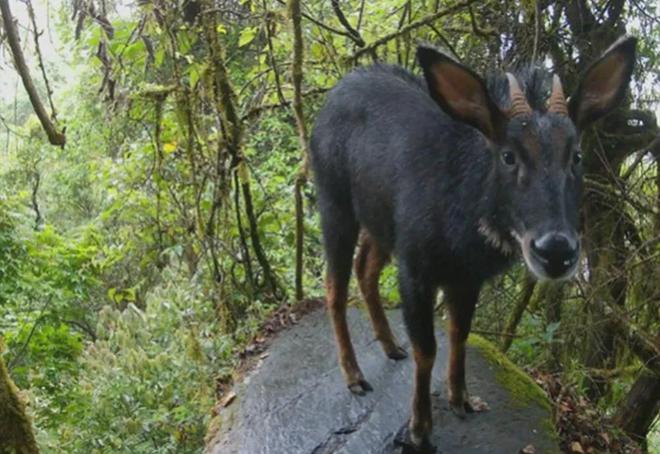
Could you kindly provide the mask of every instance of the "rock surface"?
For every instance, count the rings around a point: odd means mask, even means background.
[[[236,400],[221,410],[215,423],[217,430],[206,450],[213,454],[252,454],[339,453],[356,454],[409,452],[409,448],[400,443],[409,417],[412,386],[413,360],[409,358],[398,362],[388,359],[374,339],[367,315],[356,308],[350,308],[349,323],[358,361],[366,378],[375,390],[362,397],[351,394],[344,383],[338,367],[332,330],[325,310],[317,310],[307,315],[295,326],[279,334],[270,347],[263,361],[235,388]],[[513,454],[527,448],[525,452],[546,453],[558,452],[557,442],[549,426],[550,416],[548,408],[535,401],[521,402],[511,390],[499,383],[501,365],[485,356],[476,348],[468,347],[467,381],[470,392],[486,401],[491,410],[467,415],[465,420],[458,419],[449,411],[445,389],[445,372],[448,344],[445,334],[437,328],[438,352],[433,378],[434,431],[432,441],[440,453],[492,453]],[[388,314],[393,329],[406,350],[411,352],[399,310]]]

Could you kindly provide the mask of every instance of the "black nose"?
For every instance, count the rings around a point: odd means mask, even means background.
[[[579,246],[576,238],[560,232],[552,232],[543,235],[539,238],[531,241],[531,250],[536,259],[542,264],[544,269],[549,276],[553,278],[561,276],[574,266],[578,258]]]

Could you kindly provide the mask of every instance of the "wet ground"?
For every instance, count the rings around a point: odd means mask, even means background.
[[[259,365],[235,388],[236,398],[220,412],[218,431],[206,450],[214,454],[296,454],[344,453],[349,454],[390,453],[407,453],[411,450],[399,441],[405,439],[405,427],[410,415],[411,386],[413,363],[411,357],[399,362],[386,358],[373,336],[366,314],[352,307],[349,311],[350,326],[357,357],[365,377],[375,390],[364,396],[351,395],[344,383],[337,364],[334,341],[329,320],[323,308],[308,314],[295,326],[278,334]],[[549,411],[533,401],[522,404],[497,378],[499,365],[483,356],[478,349],[468,347],[467,381],[470,392],[486,401],[490,410],[469,415],[462,421],[449,411],[445,389],[445,368],[448,346],[446,335],[438,328],[438,352],[433,381],[434,429],[432,443],[441,453],[492,453],[513,454],[527,448],[525,452],[544,453],[558,452],[557,443],[548,429]],[[399,311],[391,311],[389,317],[394,331],[406,350],[410,351]]]

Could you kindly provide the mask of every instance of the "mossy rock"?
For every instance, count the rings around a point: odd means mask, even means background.
[[[527,408],[531,405],[537,405],[548,412],[548,416],[542,423],[547,432],[547,434],[558,441],[559,439],[553,424],[552,417],[553,408],[552,403],[543,389],[526,373],[516,365],[491,342],[476,334],[469,334],[468,345],[476,348],[487,361],[496,366],[495,377],[498,383],[508,390],[511,396],[511,400],[515,407],[522,409]]]
[[[548,411],[552,411],[552,404],[543,389],[536,384],[532,378],[517,366],[492,343],[480,336],[475,334],[470,334],[468,344],[477,348],[487,360],[499,366],[496,372],[496,378],[498,382],[510,391],[516,403],[521,407],[526,407],[532,403],[536,403]]]
[[[374,338],[368,317],[363,308],[351,306],[347,313],[353,344],[362,370],[374,389],[364,396],[355,396],[348,391],[337,364],[336,346],[328,315],[323,309],[307,314],[294,326],[278,334],[271,344],[262,362],[234,387],[237,397],[231,404],[222,408],[209,429],[206,452],[210,454],[237,454],[267,452],[345,452],[402,454],[396,438],[403,433],[410,417],[410,399],[415,366],[412,358],[396,362],[387,358]],[[445,391],[449,342],[441,323],[437,323],[438,353],[433,373],[432,396],[434,426],[431,441],[441,452],[468,454],[511,454],[533,445],[537,452],[549,453],[560,452],[552,422],[551,405],[539,387],[490,343],[474,336],[468,345],[467,382],[472,393],[483,397],[490,407],[490,411],[468,414],[464,420],[456,417],[449,408]],[[388,315],[393,331],[407,351],[411,351],[400,311],[389,311]]]

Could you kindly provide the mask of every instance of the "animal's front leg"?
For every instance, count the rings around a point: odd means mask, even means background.
[[[403,260],[400,266],[400,285],[405,323],[412,346],[415,363],[414,390],[412,406],[412,414],[409,427],[411,440],[416,447],[426,449],[431,448],[430,437],[432,430],[431,380],[437,347],[434,333],[433,314],[433,302],[434,288],[429,281],[411,273],[410,267]]]
[[[452,410],[458,417],[464,418],[467,412],[475,411],[471,403],[466,384],[465,371],[466,350],[465,346],[471,327],[471,323],[479,292],[479,285],[463,284],[445,289],[446,298],[449,315],[449,327],[448,331],[450,344],[448,371],[448,387],[449,403]]]

